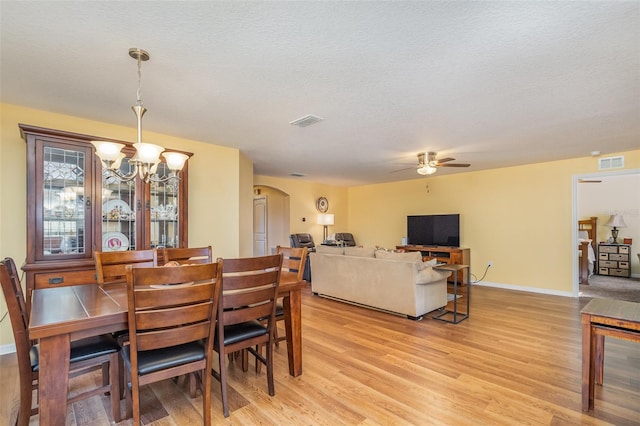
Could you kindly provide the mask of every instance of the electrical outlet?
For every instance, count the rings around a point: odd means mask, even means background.
[[[491,261],[488,262],[488,267],[491,267],[493,264],[493,262]]]

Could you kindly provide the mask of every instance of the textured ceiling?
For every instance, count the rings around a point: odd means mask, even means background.
[[[466,169],[439,168],[438,175],[585,156],[595,149],[606,153],[640,148],[640,1],[558,2],[199,2],[1,1],[1,101],[135,128],[135,117],[129,108],[135,101],[137,79],[136,62],[127,55],[131,46],[148,50],[152,59],[142,65],[142,99],[148,109],[142,129],[240,149],[255,165],[255,173],[276,176],[304,173],[302,179],[341,185],[421,178],[414,170],[396,171],[414,165],[419,151],[437,151],[440,157],[453,157],[472,166]],[[320,115],[325,121],[302,129],[288,123],[308,114]]]

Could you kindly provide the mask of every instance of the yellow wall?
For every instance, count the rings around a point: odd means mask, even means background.
[[[178,149],[195,153],[189,161],[189,246],[213,245],[215,256],[236,257],[252,248],[251,235],[246,239],[246,229],[251,227],[252,164],[235,149],[145,131],[145,138],[168,148]],[[26,144],[20,135],[17,123],[21,123],[108,138],[133,141],[136,135],[135,129],[1,103],[0,152],[0,258],[13,257],[19,265],[25,260],[26,246]],[[0,325],[0,345],[13,342],[8,316]],[[7,312],[3,297],[0,302],[0,316]]]
[[[406,216],[412,214],[428,214],[461,213],[461,246],[471,248],[471,272],[479,278],[490,260],[494,263],[484,281],[499,285],[534,288],[550,293],[571,294],[573,287],[573,258],[574,250],[572,208],[573,175],[597,172],[597,158],[583,158],[443,176],[434,175],[426,178],[385,184],[359,186],[348,188],[349,232],[354,233],[359,244],[392,247],[399,244],[406,231]],[[628,170],[640,167],[640,150],[611,155],[625,155],[625,165]]]
[[[328,213],[334,214],[335,224],[328,229],[329,234],[337,232],[351,232],[349,228],[348,211],[347,188],[328,185],[300,180],[295,178],[278,178],[260,175],[255,175],[253,185],[273,187],[282,191],[290,196],[290,233],[310,233],[318,245],[323,240],[323,226],[317,224],[317,218],[318,212],[315,207],[316,199],[322,196],[327,197],[329,204]]]

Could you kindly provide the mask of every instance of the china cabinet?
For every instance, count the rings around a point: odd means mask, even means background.
[[[27,144],[27,254],[24,266],[28,298],[33,288],[73,285],[95,282],[94,251],[114,251],[187,246],[187,211],[188,161],[177,179],[172,179],[165,183],[154,182],[146,183],[138,178],[131,181],[121,181],[103,168],[90,141],[108,139],[20,124],[21,135]],[[119,170],[127,174],[134,168],[128,163],[134,152],[130,142],[113,141],[126,144],[125,155]],[[169,171],[164,163],[159,163],[157,175],[168,175]]]

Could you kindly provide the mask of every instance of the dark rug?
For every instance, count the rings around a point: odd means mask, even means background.
[[[589,278],[589,285],[579,285],[580,298],[600,298],[629,301],[636,302],[640,302],[640,279],[636,278],[623,278],[599,275],[594,275]]]

